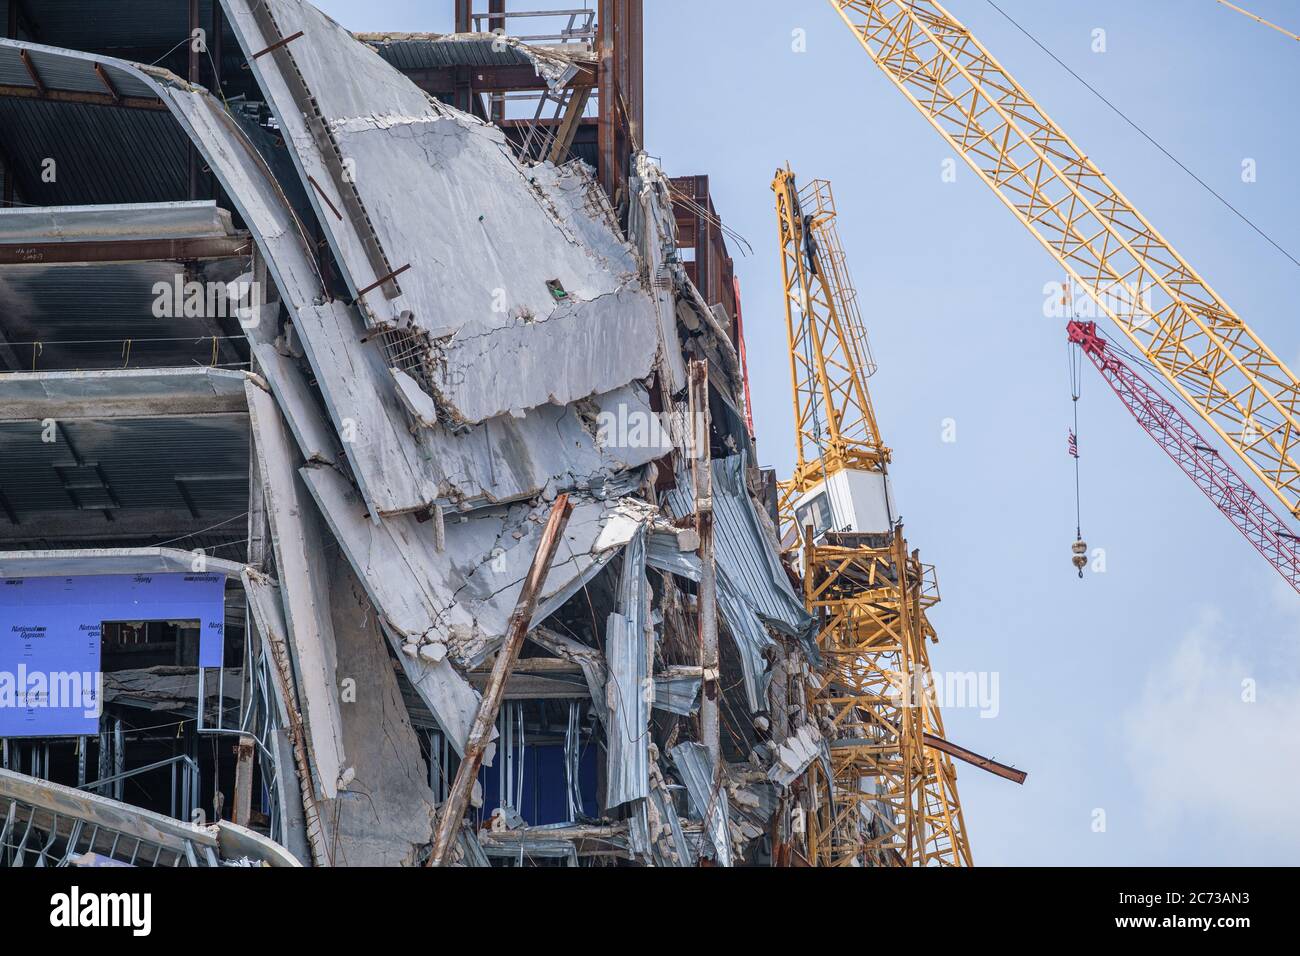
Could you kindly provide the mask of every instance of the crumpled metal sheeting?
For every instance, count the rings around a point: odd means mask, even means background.
[[[618,592],[618,609],[607,618],[605,650],[607,665],[606,703],[607,721],[606,725],[607,753],[605,807],[610,808],[648,796],[649,781],[650,711],[654,693],[653,684],[649,682],[652,652],[646,629],[650,626],[649,587],[645,571],[645,532],[641,527],[625,546]]]
[[[673,867],[694,867],[697,861],[695,849],[684,833],[675,803],[656,762],[651,761],[651,786],[649,799],[647,803],[647,824],[656,864]]]
[[[756,713],[768,710],[767,691],[770,681],[770,674],[767,669],[766,653],[775,643],[745,597],[737,588],[719,561],[716,578],[717,584],[717,601],[729,634],[735,643],[744,678],[747,702],[751,712]]]
[[[764,653],[775,644],[764,625],[769,625],[792,636],[805,637],[812,622],[781,568],[773,536],[767,533],[745,484],[746,457],[743,453],[712,461],[715,560],[717,564],[718,602],[728,629],[739,649],[749,706],[755,712],[766,710],[767,665]],[[665,494],[665,502],[678,519],[694,514],[693,487],[686,472],[678,475],[677,487]]]
[[[810,620],[801,599],[795,592],[780,563],[775,536],[761,518],[746,486],[747,456],[742,453],[713,461],[713,501],[715,521],[715,545],[719,563],[762,619],[792,636],[800,636],[807,628]],[[690,505],[690,499],[680,488],[673,493],[679,504]]]
[[[528,634],[529,639],[561,659],[578,664],[582,670],[595,708],[594,712],[603,725],[608,726],[606,691],[608,683],[608,674],[604,656],[598,648],[589,646],[544,627],[536,627]],[[669,673],[658,673],[653,676],[654,692],[653,708],[681,715],[689,715],[698,710],[702,680],[699,676]]]
[[[692,741],[685,741],[672,748],[669,754],[687,791],[694,817],[704,822],[705,833],[712,847],[712,855],[719,866],[733,866],[733,857],[728,819],[729,801],[725,789],[720,786],[715,788],[708,752],[702,744]]]
[[[647,542],[647,565],[657,570],[674,574],[691,581],[699,582],[702,572],[698,553],[681,550],[675,535],[667,533],[650,533]]]
[[[702,687],[702,678],[698,676],[684,676],[668,674],[657,674],[654,679],[655,692],[653,706],[658,709],[682,716],[688,716],[696,712],[700,704],[700,695]]]
[[[629,206],[629,235],[637,240],[655,285],[658,311],[665,343],[674,343],[666,364],[669,377],[676,381],[675,391],[685,386],[685,368],[681,358],[676,323],[679,318],[695,334],[702,334],[706,353],[716,359],[715,366],[727,375],[731,392],[738,397],[743,394],[744,375],[727,323],[721,322],[689,277],[677,246],[674,206],[670,183],[657,161],[641,150],[633,159],[635,176],[630,177],[630,188],[639,199]]]
[[[606,689],[608,678],[604,656],[598,648],[592,647],[544,627],[536,627],[529,632],[528,639],[561,659],[578,664],[582,671],[591,696],[595,714],[603,725],[608,725],[608,715],[606,709]]]

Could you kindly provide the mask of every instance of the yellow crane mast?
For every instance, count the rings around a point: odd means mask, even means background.
[[[1005,203],[1127,337],[1293,515],[1300,517],[1300,466],[1296,461],[1300,440],[1300,383],[1283,363],[1189,265],[963,25],[935,0],[829,0],[875,63]]]
[[[805,604],[817,623],[817,640],[824,664],[809,688],[813,705],[829,733],[832,780],[813,770],[805,844],[807,863],[824,866],[972,865],[956,784],[956,773],[949,755],[926,742],[944,743],[942,721],[934,695],[926,643],[936,638],[925,611],[939,600],[933,570],[909,552],[890,500],[886,468],[890,455],[880,435],[865,379],[874,366],[835,224],[835,206],[829,183],[818,179],[800,190],[792,171],[784,168],[774,179],[794,402],[797,458],[794,476],[782,486],[782,515],[786,540],[802,546]]]
[[[781,233],[781,266],[791,364],[796,432],[796,464],[792,481],[801,492],[842,467],[878,471],[889,461],[889,450],[883,445],[864,379],[875,370],[836,230],[834,201],[828,181],[813,181],[800,195],[792,170],[779,170],[773,184]]]

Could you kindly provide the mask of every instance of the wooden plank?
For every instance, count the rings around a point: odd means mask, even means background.
[[[448,796],[440,811],[432,849],[425,866],[441,866],[446,863],[454,835],[458,831],[496,719],[509,675],[521,648],[536,607],[539,595],[573,508],[567,493],[556,499],[509,623],[504,642],[496,657],[490,679],[472,725],[463,757]]]
[[[573,87],[562,124],[556,134],[555,140],[548,158],[553,164],[560,165],[568,154],[581,121],[592,90],[591,86]]]

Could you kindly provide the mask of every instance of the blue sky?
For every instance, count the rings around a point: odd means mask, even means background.
[[[1071,414],[1063,323],[1043,316],[1043,285],[1061,278],[1051,258],[962,162],[951,184],[940,177],[949,148],[871,63],[827,3],[767,0],[646,0],[646,143],[671,175],[708,173],[720,215],[754,245],[750,257],[732,244],[742,288],[760,458],[787,475],[793,459],[791,412],[770,179],[778,164],[833,182],[847,251],[880,370],[869,382],[882,430],[894,453],[893,477],[910,544],[937,566],[944,601],[931,613],[941,641],[930,653],[936,670],[997,672],[1001,710],[990,720],[971,707],[944,713],[949,738],[1030,772],[1025,787],[959,767],[959,786],[975,860],[981,864],[1278,864],[1300,859],[1300,818],[1290,810],[1300,777],[1300,599],[1140,429],[1093,370],[1086,367],[1080,417],[1084,537],[1106,553],[1106,571],[1078,579],[1069,563],[1076,503],[1065,437]],[[1007,12],[1298,259],[1297,126],[1289,99],[1300,85],[1297,44],[1209,0],[997,1]],[[1024,37],[985,0],[952,0],[947,4],[1212,286],[1295,369],[1300,367],[1300,333],[1294,321],[1298,270]],[[318,5],[351,29],[447,30],[451,2],[324,0]],[[1300,33],[1300,5],[1288,0],[1250,0],[1249,9]],[[1257,182],[1241,182],[1245,158],[1256,160]],[[1106,53],[1092,52],[1095,28],[1106,30]],[[791,50],[795,29],[806,30],[807,52]],[[956,442],[940,440],[948,418],[956,419]],[[1255,702],[1242,701],[1245,680],[1255,681]]]

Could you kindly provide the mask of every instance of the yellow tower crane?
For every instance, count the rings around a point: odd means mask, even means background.
[[[817,640],[824,666],[810,686],[811,702],[830,738],[832,780],[813,764],[805,840],[806,862],[823,866],[972,865],[957,789],[956,776],[947,748],[930,672],[927,643],[936,639],[925,612],[939,599],[933,571],[910,552],[893,513],[886,468],[890,455],[881,438],[865,379],[874,366],[835,225],[835,207],[829,183],[818,179],[800,190],[792,170],[779,170],[774,181],[795,414],[797,460],[793,478],[782,486],[781,509],[786,540],[802,551],[805,605],[818,624]]]
[[[935,0],[829,0],[875,63],[1046,248],[1144,356],[1294,516],[1300,517],[1300,383],[1283,363],[1189,265],[963,25]]]

